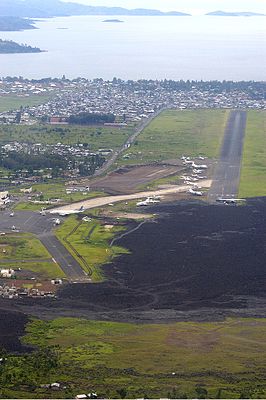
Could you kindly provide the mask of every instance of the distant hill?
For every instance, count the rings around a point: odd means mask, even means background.
[[[5,40],[0,39],[0,54],[4,54],[27,53],[38,53],[42,52],[42,50],[36,47],[32,47],[24,44],[19,44],[15,42],[11,41]]]
[[[229,12],[219,11],[216,11],[208,13],[205,15],[214,16],[237,16],[235,17],[243,16],[247,17],[256,16],[265,16],[265,14],[249,12]]]
[[[157,10],[139,9],[130,10],[119,7],[106,7],[88,6],[76,3],[68,3],[57,0],[0,0],[0,16],[11,16],[35,18],[40,18],[62,16],[85,15],[112,15],[153,16],[184,16],[191,15],[175,11],[165,13]]]
[[[18,31],[30,29],[36,29],[36,27],[34,26],[32,21],[18,17],[2,16],[0,16],[0,31]]]

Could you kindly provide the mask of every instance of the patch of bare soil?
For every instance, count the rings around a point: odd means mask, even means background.
[[[180,173],[184,168],[179,161],[178,165],[164,164],[157,165],[135,166],[124,167],[112,172],[105,177],[99,178],[90,182],[91,189],[98,190],[103,190],[109,193],[131,193],[135,191],[139,186],[147,184],[155,180],[163,178]]]

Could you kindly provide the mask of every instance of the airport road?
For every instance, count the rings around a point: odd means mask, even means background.
[[[25,212],[21,211],[19,212],[15,212],[13,217],[10,217],[10,212],[0,212],[0,232],[10,233],[23,232],[32,233],[36,235],[47,249],[53,259],[57,262],[68,278],[73,279],[79,279],[87,277],[84,271],[76,260],[61,243],[52,232],[54,225],[54,219],[49,215],[43,216],[35,212]]]
[[[208,194],[208,200],[212,202],[217,200],[219,198],[237,198],[240,176],[242,156],[246,125],[247,113],[244,111],[232,111],[230,114],[225,131],[220,155],[217,166],[216,166],[211,187]]]
[[[170,104],[168,107],[164,107],[159,110],[153,114],[149,118],[145,120],[137,127],[133,133],[125,142],[112,156],[112,157],[105,162],[102,167],[95,171],[93,177],[96,177],[102,175],[108,171],[111,167],[117,160],[124,151],[130,147],[138,136],[153,120],[159,116],[162,112],[171,108]]]

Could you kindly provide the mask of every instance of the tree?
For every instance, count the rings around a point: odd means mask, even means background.
[[[208,392],[205,388],[201,387],[196,387],[195,391],[197,395],[198,398],[201,399],[206,399],[208,394]]]
[[[125,399],[127,395],[127,390],[124,388],[120,388],[122,389],[118,389],[117,392],[121,399]]]

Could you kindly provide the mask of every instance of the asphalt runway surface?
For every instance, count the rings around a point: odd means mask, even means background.
[[[218,163],[215,169],[212,185],[208,193],[208,200],[212,202],[217,200],[219,198],[236,198],[238,194],[238,190],[240,177],[241,165],[242,156],[246,125],[247,114],[246,111],[232,111],[230,114],[225,131],[223,142]]]
[[[21,232],[33,233],[38,237],[51,255],[52,258],[57,262],[68,278],[73,280],[87,277],[80,265],[55,236],[52,231],[54,227],[54,218],[50,215],[43,216],[36,212],[19,211],[21,212],[15,212],[13,217],[10,216],[10,212],[0,212],[0,232],[11,233],[15,234]]]

